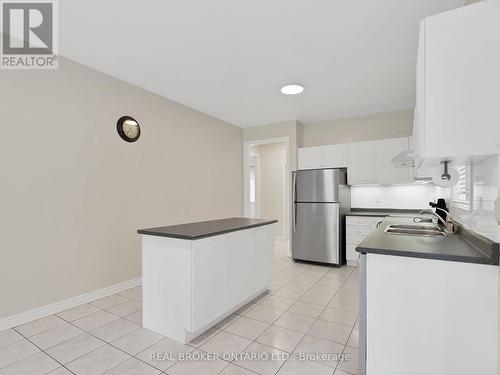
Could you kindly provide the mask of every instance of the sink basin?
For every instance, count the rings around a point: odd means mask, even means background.
[[[393,224],[387,226],[384,232],[390,234],[401,235],[423,236],[428,237],[442,237],[447,235],[439,226],[433,225],[403,225]]]

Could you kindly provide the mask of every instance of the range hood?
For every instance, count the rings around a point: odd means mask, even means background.
[[[407,150],[399,153],[391,159],[392,164],[396,167],[401,168],[415,167],[415,158],[414,151],[412,150]]]

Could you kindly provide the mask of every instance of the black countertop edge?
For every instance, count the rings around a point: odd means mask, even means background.
[[[462,226],[459,226],[459,235],[461,235],[464,240],[483,253],[492,260],[493,264],[500,265],[500,244],[493,241],[471,230],[466,229]]]
[[[239,217],[233,217],[233,218],[196,222],[169,226],[141,229],[136,232],[139,234],[157,236],[189,240],[195,240],[224,234],[228,233],[276,223],[277,220],[256,219]]]
[[[420,210],[416,209],[393,209],[371,208],[350,208],[352,209],[344,214],[347,216],[377,216],[384,217],[392,215],[419,215]]]
[[[447,255],[420,253],[421,252],[401,251],[399,252],[394,250],[388,249],[377,249],[359,247],[355,250],[363,254],[374,254],[396,256],[415,258],[422,259],[436,260],[458,262],[464,263],[479,264],[498,266],[498,257],[495,263],[493,259],[486,257],[479,257],[475,258],[469,257],[464,257]]]
[[[374,254],[409,257],[423,259],[427,259],[500,266],[500,244],[493,241],[473,231],[460,227],[457,234],[451,235],[454,237],[436,238],[435,241],[447,241],[428,244],[429,238],[423,239],[421,244],[414,241],[419,241],[419,237],[414,237],[394,235],[384,233],[385,226],[381,226],[356,247],[356,251],[363,254]],[[404,244],[411,244],[406,249]],[[387,244],[386,248],[381,244]],[[422,250],[415,249],[416,246]],[[459,252],[458,246],[462,248]]]

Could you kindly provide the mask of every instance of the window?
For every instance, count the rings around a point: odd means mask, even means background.
[[[451,193],[451,203],[454,207],[465,210],[470,211],[472,210],[472,169],[471,165],[465,164],[463,165],[459,165],[455,167],[458,173],[458,180],[456,184],[452,186]]]
[[[250,183],[249,190],[249,199],[250,203],[255,203],[256,199],[255,193],[256,195],[256,191],[255,170],[255,166],[251,165],[249,169],[249,185]]]

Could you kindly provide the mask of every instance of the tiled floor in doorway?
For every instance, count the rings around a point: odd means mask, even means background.
[[[73,374],[80,375],[152,375],[156,374],[189,375],[246,375],[256,374],[337,375],[356,374],[358,357],[358,297],[359,293],[358,270],[350,267],[335,268],[293,262],[287,255],[286,242],[276,242],[273,284],[269,292],[253,301],[186,346],[141,327],[141,288],[139,287],[57,314],[0,333],[0,374],[40,375],[44,374],[59,375]],[[193,358],[204,353],[242,353],[268,353],[268,360],[249,356],[214,360],[175,360],[163,357],[152,360],[151,353],[191,353]],[[334,354],[343,354],[345,360],[338,361]],[[301,360],[293,359],[301,354]]]

